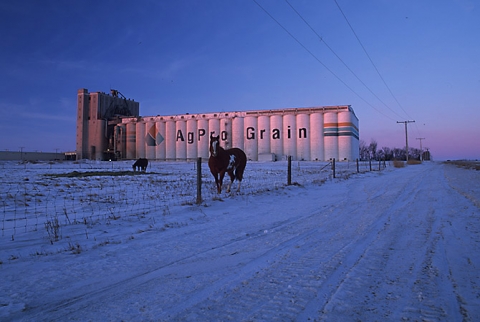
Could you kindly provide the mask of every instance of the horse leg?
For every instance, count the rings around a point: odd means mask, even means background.
[[[230,177],[231,180],[227,188],[227,192],[229,193],[231,189],[231,187],[235,179],[235,177],[233,173],[233,171],[229,171],[228,173]]]
[[[235,176],[238,182],[237,192],[241,192],[240,191],[241,182],[243,178],[244,167],[241,167],[241,166],[236,169]]]
[[[221,189],[220,183],[219,180],[219,175],[217,174],[213,174],[215,180],[215,184],[217,188],[217,192],[220,193]]]
[[[225,173],[224,171],[223,171],[219,173],[219,178],[217,182],[217,190],[219,194],[221,193],[223,182],[224,177]]]

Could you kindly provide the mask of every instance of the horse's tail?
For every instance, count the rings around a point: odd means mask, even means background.
[[[247,160],[246,154],[241,150],[240,156],[240,160],[239,164],[236,169],[235,173],[235,177],[238,181],[242,181],[243,177],[243,174],[246,166]]]
[[[244,168],[240,165],[235,169],[235,171],[234,176],[236,180],[241,181],[242,181],[243,177]]]

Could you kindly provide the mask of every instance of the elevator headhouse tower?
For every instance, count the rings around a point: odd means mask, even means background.
[[[112,89],[110,94],[99,92],[89,93],[87,89],[79,89],[77,96],[77,128],[76,147],[77,159],[108,160],[117,158],[114,137],[115,126],[121,122],[122,117],[139,117],[139,103],[126,98],[117,90]]]

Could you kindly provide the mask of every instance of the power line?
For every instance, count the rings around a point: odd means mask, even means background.
[[[355,31],[353,27],[350,23],[345,14],[339,5],[337,1],[338,0],[334,0],[334,1],[345,20],[365,53],[367,57],[373,66],[382,81],[398,105],[409,118],[412,118],[400,103],[388,85],[378,69],[368,53],[366,49],[358,36]],[[418,133],[420,136],[420,131],[417,124],[415,122],[415,126]]]
[[[382,81],[394,99],[406,115],[410,118],[412,118],[405,110],[400,103],[389,87],[384,79],[376,66],[365,48],[359,38],[354,29],[348,20],[346,16],[336,0],[333,0],[337,6],[353,33],[363,50],[379,76]]]
[[[385,114],[381,111],[376,108],[371,104],[368,102],[354,90],[330,69],[302,43],[291,33],[277,20],[263,7],[255,0],[252,0],[274,21],[291,37],[320,64],[336,78],[352,92],[364,102],[371,107],[381,114],[388,118],[392,120],[394,120],[394,119]]]
[[[356,78],[371,94],[375,97],[385,106],[389,109],[395,114],[399,117],[401,117],[398,113],[391,108],[374,93],[356,74],[341,58],[327,43],[306,20],[291,4],[288,0],[284,0],[291,8],[302,20],[312,31],[319,39],[337,58]]]

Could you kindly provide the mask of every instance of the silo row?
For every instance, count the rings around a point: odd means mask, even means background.
[[[222,147],[226,149],[233,147],[238,147],[244,150],[250,160],[258,160],[259,155],[274,155],[276,160],[284,160],[288,156],[292,156],[294,160],[329,160],[334,158],[338,160],[352,160],[358,157],[358,120],[350,111],[340,112],[323,112],[316,113],[298,113],[244,116],[217,118],[173,117],[161,120],[153,118],[149,121],[126,123],[126,159],[145,157],[149,159],[170,160],[183,160],[209,157],[209,142],[210,134],[219,135]]]

